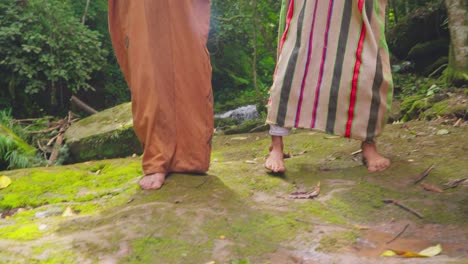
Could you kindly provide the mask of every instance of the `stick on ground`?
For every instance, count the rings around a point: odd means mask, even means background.
[[[417,184],[418,183],[428,176],[430,172],[434,169],[434,164],[431,165],[431,166],[427,168],[424,172],[420,174],[416,180],[415,179],[414,184]]]
[[[398,233],[395,237],[387,242],[386,243],[386,244],[390,244],[391,243],[400,237],[406,230],[409,226],[409,224],[407,224],[403,229],[403,230]]]
[[[382,201],[387,204],[391,203],[394,204],[403,209],[414,214],[415,215],[419,218],[422,219],[424,218],[423,215],[413,209],[410,208],[406,206],[395,200],[390,199],[386,199]]]

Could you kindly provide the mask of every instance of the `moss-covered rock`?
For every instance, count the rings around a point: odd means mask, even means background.
[[[393,28],[389,31],[387,36],[389,48],[396,57],[400,59],[405,59],[412,48],[418,43],[422,43],[441,38],[441,37],[448,38],[448,29],[442,27],[443,22],[447,17],[447,12],[444,4],[436,3],[429,3],[428,6],[420,8],[409,14],[404,18]]]
[[[420,114],[430,107],[429,98],[423,95],[413,95],[415,96],[410,96],[404,99],[401,104],[401,112],[403,113],[403,117],[402,120],[404,121],[408,121],[410,120],[419,118]]]
[[[125,157],[134,154],[141,154],[142,150],[141,146],[134,132],[132,120],[131,103],[126,103],[103,111],[81,120],[70,127],[65,134],[66,143],[69,147],[70,151],[70,158],[69,162],[80,162],[90,160],[94,160],[110,158]]]
[[[220,135],[213,138],[213,158],[209,175],[170,174],[163,189],[156,191],[141,191],[136,184],[141,171],[139,158],[132,158],[86,162],[65,166],[0,172],[12,179],[12,185],[0,191],[0,211],[21,207],[25,209],[0,221],[0,263],[210,263],[287,263],[292,259],[300,261],[311,260],[315,263],[378,263],[383,259],[377,257],[390,245],[386,242],[394,238],[408,222],[411,227],[390,246],[407,245],[416,246],[407,250],[418,251],[430,245],[442,243],[445,255],[426,259],[424,263],[451,263],[465,257],[468,238],[463,231],[467,228],[466,217],[467,205],[465,184],[439,193],[428,192],[413,181],[429,166],[434,164],[435,168],[423,182],[441,187],[446,183],[460,178],[467,174],[464,140],[468,129],[465,124],[458,127],[441,125],[435,122],[412,122],[399,125],[389,125],[379,140],[379,151],[392,159],[392,165],[387,171],[370,173],[354,153],[361,143],[341,138],[333,138],[313,131],[295,130],[284,139],[285,151],[294,154],[286,162],[287,172],[283,175],[268,174],[263,167],[271,137],[266,132],[240,135]],[[288,194],[299,189],[310,191],[316,187],[320,181],[320,195],[314,200],[289,199]],[[385,204],[382,199],[394,199],[424,215],[422,220],[394,204]],[[74,210],[75,215],[61,216],[68,207]],[[441,129],[451,132],[442,136],[434,132]]]
[[[415,72],[422,73],[427,75],[431,73],[442,65],[448,63],[449,42],[449,38],[440,38],[440,39],[419,43],[412,47],[408,54],[407,59],[411,60],[415,62]]]
[[[461,96],[454,95],[451,97],[446,99],[439,102],[434,103],[431,107],[422,113],[421,116],[426,119],[431,119],[435,118],[439,116],[443,116],[449,118],[459,118],[468,119],[468,103],[467,99]]]

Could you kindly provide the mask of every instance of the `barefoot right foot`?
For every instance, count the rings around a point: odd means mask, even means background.
[[[265,163],[265,168],[275,173],[284,173],[286,170],[284,163],[283,145],[282,138],[283,137],[277,136],[272,136],[272,144],[270,147],[270,152],[268,157]]]
[[[146,175],[140,180],[139,184],[142,189],[147,190],[155,190],[160,189],[163,185],[167,174],[165,173],[153,173],[155,174],[150,174]]]

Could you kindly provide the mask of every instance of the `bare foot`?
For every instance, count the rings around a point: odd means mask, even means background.
[[[272,136],[272,143],[270,147],[270,152],[268,157],[265,163],[265,168],[275,173],[284,173],[286,170],[284,163],[283,145],[282,138],[281,136]]]
[[[369,143],[363,142],[361,146],[362,150],[363,160],[364,164],[368,167],[368,171],[374,172],[378,171],[382,171],[388,168],[391,164],[390,160],[384,157],[378,153],[377,148],[375,143]]]
[[[139,184],[142,189],[147,190],[155,190],[160,189],[163,185],[167,174],[165,173],[155,173],[153,174],[146,175],[140,180]]]

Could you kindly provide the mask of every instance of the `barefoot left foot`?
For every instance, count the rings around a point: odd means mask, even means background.
[[[362,149],[363,162],[367,167],[370,172],[382,171],[386,169],[390,166],[391,163],[389,159],[385,157],[378,153],[377,148],[375,143],[369,143],[363,142],[361,147]]]
[[[142,189],[147,190],[155,190],[160,189],[163,185],[167,174],[165,173],[153,173],[155,174],[150,174],[146,175],[140,180],[139,184]]]

